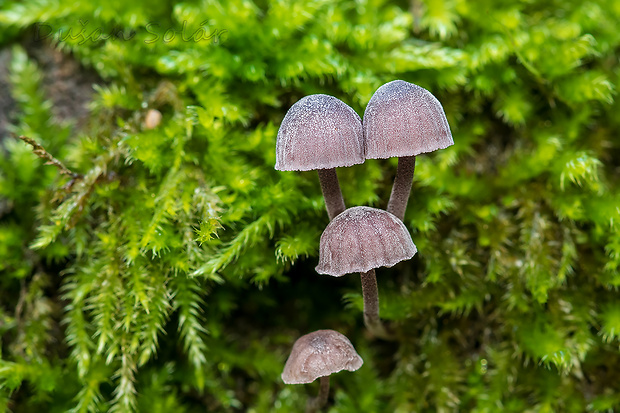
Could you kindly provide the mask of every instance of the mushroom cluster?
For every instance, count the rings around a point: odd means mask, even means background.
[[[359,272],[361,277],[365,324],[369,332],[378,338],[393,339],[394,335],[382,322],[379,316],[379,303],[375,269],[381,267],[389,267],[413,257],[417,250],[403,221],[412,185],[417,155],[445,148],[454,143],[444,111],[439,101],[428,90],[399,79],[380,86],[369,101],[362,120],[352,108],[333,96],[319,94],[303,97],[289,109],[279,129],[276,146],[276,170],[299,171],[317,170],[330,222],[321,236],[317,272],[338,277],[350,273]],[[306,411],[315,411],[326,403],[329,386],[328,375],[344,369],[354,371],[362,365],[362,361],[346,337],[332,330],[320,330],[297,339],[281,377],[286,384],[309,383],[321,376],[320,396],[309,401]],[[386,211],[359,205],[346,210],[335,168],[361,164],[367,159],[384,159],[398,156],[396,176]]]

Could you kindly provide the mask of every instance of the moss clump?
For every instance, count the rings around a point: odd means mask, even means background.
[[[620,405],[618,293],[620,282],[620,139],[614,85],[620,84],[620,10],[615,0],[496,2],[436,1],[196,1],[72,2],[7,0],[0,11],[0,74],[15,103],[9,131],[32,138],[79,177],[64,176],[33,154],[29,146],[4,134],[0,140],[0,408],[12,411],[232,411],[289,412],[303,409],[306,389],[284,386],[279,377],[292,341],[303,334],[321,328],[337,329],[350,338],[366,362],[357,373],[339,376],[331,407],[333,412],[386,411],[611,411]],[[328,222],[315,173],[275,172],[275,136],[284,114],[300,97],[319,92],[339,97],[361,114],[376,87],[395,78],[413,82],[431,91],[443,103],[456,145],[419,160],[405,222],[420,252],[413,260],[378,272],[383,317],[392,320],[404,339],[394,344],[368,340],[364,335],[357,277],[326,279],[314,274],[319,236]],[[32,43],[51,46],[100,78],[88,107],[90,120],[80,127],[54,114],[54,95],[46,93],[44,68],[33,58]],[[385,207],[396,167],[395,161],[372,161],[339,171],[346,204]],[[159,126],[147,129],[144,119],[152,108],[163,114]]]

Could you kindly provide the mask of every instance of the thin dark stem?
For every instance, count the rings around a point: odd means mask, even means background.
[[[317,396],[308,400],[306,407],[306,413],[313,413],[325,406],[327,403],[329,393],[330,385],[330,380],[329,376],[320,377],[320,387],[319,392]]]
[[[399,158],[396,175],[387,209],[387,211],[398,217],[401,221],[404,220],[404,216],[411,189],[415,168],[415,156]]]
[[[376,337],[388,340],[393,340],[394,338],[392,334],[388,332],[381,320],[379,314],[379,303],[378,288],[376,278],[375,270],[371,269],[370,271],[364,273],[360,273],[361,279],[363,300],[364,304],[364,321],[366,326],[370,333]]]
[[[318,172],[320,183],[327,210],[330,220],[331,220],[345,210],[345,206],[338,180],[335,168],[330,169],[319,169]]]
[[[70,170],[61,162],[57,159],[53,157],[50,153],[46,151],[44,147],[31,138],[24,136],[17,137],[34,148],[33,149],[33,153],[39,157],[47,161],[45,164],[54,166],[58,169],[61,174],[68,175],[74,179],[81,178],[80,174],[75,173]]]

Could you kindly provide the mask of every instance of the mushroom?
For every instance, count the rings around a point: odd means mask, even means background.
[[[375,269],[382,266],[390,267],[401,261],[412,258],[417,251],[409,233],[402,221],[392,214],[383,210],[361,206],[347,209],[328,224],[320,238],[319,261],[316,271],[321,274],[336,276],[341,276],[349,273],[360,272],[364,305],[364,318],[365,324],[370,332],[377,337],[388,339],[392,338],[383,325],[379,316],[379,306],[378,289],[376,280]]]
[[[357,371],[363,364],[362,358],[358,355],[350,341],[342,334],[333,330],[319,330],[300,337],[294,344],[290,355],[285,365],[281,378],[287,384],[301,384],[310,383],[320,377],[320,388],[318,396],[309,400],[305,412],[313,412],[322,407],[326,404],[329,392],[329,376],[342,370]]]
[[[358,114],[350,107],[340,100],[332,96],[321,94],[305,96],[294,104],[286,114],[278,131],[276,147],[276,162],[275,169],[283,171],[300,171],[317,170],[327,210],[330,220],[342,212],[345,208],[335,168],[364,163],[364,156],[362,123]]]
[[[417,85],[400,80],[395,80],[381,86],[373,95],[366,108],[363,120],[366,159],[384,159],[392,157],[399,157],[397,171],[387,210],[403,221],[411,188],[415,167],[415,155],[445,148],[454,144],[450,129],[442,105],[429,91]]]

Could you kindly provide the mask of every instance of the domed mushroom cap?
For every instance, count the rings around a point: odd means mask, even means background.
[[[382,210],[360,206],[347,209],[332,220],[325,229],[320,240],[319,263],[315,270],[319,273],[337,276],[357,272],[364,272],[383,266],[390,267],[401,261],[412,258],[417,250],[408,231],[402,222],[392,214]]]
[[[380,159],[394,157],[412,156],[445,148],[454,144],[450,129],[442,106],[438,100],[427,90],[417,85],[400,80],[395,80],[383,85],[375,92],[367,106],[364,115],[363,124],[365,143],[365,155],[367,159]]]
[[[294,104],[286,114],[278,132],[276,146],[276,164],[275,169],[285,171],[297,170],[302,171],[350,166],[364,162],[363,136],[362,123],[358,114],[350,107],[340,100],[332,96],[320,94],[305,96]]]
[[[333,330],[319,330],[301,337],[296,341],[281,376],[285,384],[300,384],[312,382],[319,377],[326,376],[343,370],[354,371],[359,369],[363,363],[362,358],[358,355],[350,341],[342,334]]]

